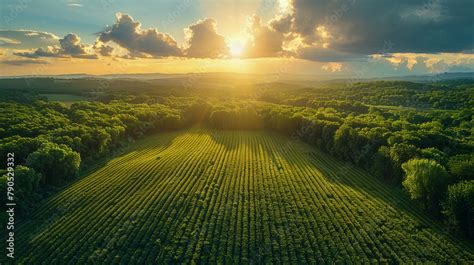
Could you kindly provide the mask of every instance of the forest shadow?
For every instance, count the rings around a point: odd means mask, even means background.
[[[310,146],[312,150],[307,153],[309,161],[321,175],[325,180],[331,183],[343,185],[363,194],[369,199],[376,199],[393,208],[396,212],[405,214],[417,222],[415,228],[420,231],[424,229],[430,229],[437,234],[448,239],[453,243],[457,242],[468,248],[472,251],[474,250],[474,244],[466,239],[457,237],[443,228],[443,224],[432,215],[424,211],[419,204],[410,199],[407,193],[397,187],[391,186],[362,169],[348,162],[341,161]]]
[[[20,230],[31,231],[28,236],[28,243],[41,230],[50,227],[79,203],[83,203],[90,199],[79,194],[79,198],[73,198],[73,202],[68,202],[56,208],[49,208],[44,206],[54,201],[89,176],[96,173],[115,159],[119,159],[133,152],[142,152],[151,148],[163,150],[168,150],[182,136],[186,134],[194,134],[209,137],[216,143],[223,146],[227,152],[238,149],[244,145],[252,145],[254,141],[247,138],[248,134],[255,133],[258,137],[265,135],[272,138],[275,148],[264,149],[269,159],[266,163],[273,163],[275,167],[279,167],[278,159],[283,159],[285,163],[294,166],[298,166],[289,156],[293,154],[301,154],[303,166],[311,166],[324,180],[337,185],[343,185],[363,194],[369,199],[379,200],[385,204],[392,207],[396,211],[405,214],[418,223],[420,230],[428,228],[441,237],[448,239],[454,243],[460,243],[472,250],[474,245],[464,240],[456,239],[442,229],[441,223],[425,213],[413,203],[403,191],[386,185],[380,180],[352,164],[343,162],[332,157],[305,143],[300,142],[274,132],[260,131],[228,130],[229,131],[215,130],[204,127],[194,127],[181,130],[162,132],[148,136],[132,143],[121,150],[99,161],[91,168],[82,172],[80,177],[63,187],[41,203],[30,220],[22,221]],[[22,229],[33,225],[36,229]],[[198,148],[207,148],[202,143]],[[255,148],[250,148],[251,153]],[[279,173],[281,168],[276,168]],[[285,169],[281,169],[283,175]],[[156,144],[157,140],[162,142]],[[255,140],[260,144],[260,140]],[[50,213],[45,216],[45,212]],[[38,218],[34,218],[37,213]]]

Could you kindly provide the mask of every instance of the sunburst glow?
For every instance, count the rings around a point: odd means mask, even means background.
[[[230,49],[231,55],[234,57],[239,57],[242,55],[244,47],[244,41],[239,39],[234,39],[229,42]]]

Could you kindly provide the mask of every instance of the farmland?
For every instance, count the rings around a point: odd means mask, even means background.
[[[40,94],[40,96],[44,96],[45,97],[50,101],[55,101],[64,103],[67,106],[69,106],[75,102],[86,100],[84,97],[75,95],[65,94]]]
[[[474,264],[474,60],[473,21],[474,0],[375,1],[259,0],[139,1],[33,1],[1,0],[0,59],[0,164],[0,224],[0,265],[74,265],[263,264],[267,265],[400,264]]]
[[[305,264],[342,262],[351,260],[355,262],[453,262],[462,263],[474,260],[472,244],[444,233],[439,222],[435,221],[410,201],[408,196],[398,189],[385,185],[381,181],[349,163],[339,161],[306,144],[275,133],[260,131],[219,131],[199,126],[190,129],[155,134],[133,143],[126,152],[73,183],[40,205],[29,219],[22,221],[17,228],[18,262],[26,264],[63,264],[67,262],[78,264],[93,263],[111,264],[115,262],[123,264],[204,263],[296,263]]]

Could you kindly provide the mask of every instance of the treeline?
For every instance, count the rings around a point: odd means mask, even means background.
[[[235,101],[235,102],[218,103],[212,106],[202,105],[202,111],[208,110],[208,122],[212,127],[222,129],[258,129],[273,130],[304,141],[338,158],[352,163],[367,170],[390,184],[404,186],[411,197],[436,216],[443,213],[451,227],[462,230],[466,235],[473,237],[474,197],[474,148],[472,136],[473,109],[464,109],[454,112],[411,112],[392,110],[384,110],[373,107],[366,110],[362,107],[353,109],[345,104],[340,104],[343,109],[298,107],[256,102]]]
[[[271,91],[255,89],[258,93],[247,99],[200,94],[195,91],[184,97],[137,94],[132,90],[123,90],[119,93],[107,92],[91,102],[74,103],[69,108],[60,103],[47,102],[33,93],[7,94],[0,103],[0,155],[6,157],[6,152],[14,152],[18,168],[17,173],[19,201],[36,200],[37,195],[29,195],[40,187],[58,186],[74,178],[82,167],[89,165],[129,141],[160,130],[169,130],[202,123],[217,129],[272,130],[304,141],[342,160],[350,162],[365,169],[388,183],[405,187],[411,197],[435,215],[443,214],[450,226],[473,238],[474,216],[474,157],[473,118],[474,107],[472,83],[420,84],[404,82],[374,82],[370,83],[360,83],[337,89],[332,85],[318,89],[285,90]],[[379,105],[435,108],[437,101],[444,110],[415,111],[411,109],[375,107]],[[0,186],[6,186],[6,177],[1,177]]]
[[[443,81],[431,83],[418,83],[395,81],[362,82],[354,83],[338,83],[318,84],[318,88],[302,88],[298,89],[292,88],[281,89],[277,91],[268,89],[259,94],[259,99],[263,101],[296,106],[321,107],[325,105],[334,105],[329,107],[338,107],[333,104],[344,104],[355,107],[360,106],[360,102],[365,105],[404,107],[429,110],[433,109],[456,110],[467,108],[471,108],[474,104],[474,80],[461,80]]]
[[[83,102],[75,103],[69,108],[60,103],[54,103],[37,100],[32,103],[20,103],[9,100],[0,103],[0,125],[0,155],[5,158],[8,153],[14,153],[16,166],[15,177],[15,194],[21,210],[26,210],[42,196],[43,192],[36,192],[44,188],[60,186],[75,178],[80,169],[92,164],[133,139],[137,139],[148,133],[164,130],[176,129],[182,125],[180,112],[162,104],[130,104],[125,102],[117,101],[106,104],[98,102]],[[0,187],[5,190],[7,183],[7,178],[5,168],[6,164],[3,164],[0,180]],[[6,198],[2,197],[3,204]]]

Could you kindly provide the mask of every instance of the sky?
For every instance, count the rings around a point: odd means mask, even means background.
[[[168,73],[214,72],[265,73],[278,73],[352,78],[434,74],[446,72],[474,72],[474,0],[240,0],[139,0],[135,1],[115,0],[0,0],[0,76],[23,75],[47,75],[85,73],[90,74]]]

